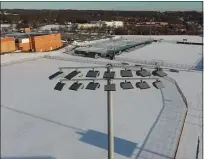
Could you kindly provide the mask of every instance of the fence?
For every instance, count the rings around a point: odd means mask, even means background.
[[[175,80],[170,77],[166,76],[168,77],[164,77],[164,78],[173,83],[174,83],[182,98],[187,108],[188,108],[188,105],[187,100],[183,93],[178,84]]]
[[[114,60],[118,61],[122,61],[127,62],[140,64],[147,65],[159,65],[163,67],[172,68],[183,69],[188,70],[192,69],[192,66],[191,65],[181,64],[172,63],[162,62],[151,61],[147,60],[131,59],[120,57],[116,57],[116,59]]]
[[[26,58],[18,60],[11,61],[7,62],[1,64],[1,67],[15,64],[20,63],[26,62],[29,61],[33,61],[44,57],[42,56],[37,56],[39,57]]]
[[[106,65],[112,62],[104,62],[100,61],[88,60],[73,58],[69,58],[56,56],[45,55],[44,58],[50,59],[61,60],[65,61],[78,62],[91,64]],[[123,64],[120,63],[111,63],[116,66],[121,65]]]
[[[183,131],[185,122],[187,117],[188,109],[188,105],[187,100],[180,88],[178,84],[175,80],[170,77],[166,76],[168,77],[164,77],[165,79],[173,83],[173,85],[174,83],[176,87],[183,100],[185,104],[187,109],[186,110],[184,118],[183,123],[181,130],[181,131],[178,142],[176,152],[175,150],[175,154],[174,158],[176,158],[177,153],[179,145]]]

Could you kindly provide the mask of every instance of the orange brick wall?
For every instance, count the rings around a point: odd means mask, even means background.
[[[15,39],[11,37],[7,37],[9,38],[2,38],[0,41],[0,52],[1,54],[4,53],[12,52],[16,50],[15,45]]]
[[[32,51],[31,50],[30,43],[16,43],[15,46],[16,44],[16,49],[19,50],[23,51],[24,52]]]
[[[0,49],[1,53],[12,52],[16,50],[20,50],[24,52],[28,52],[32,50],[36,52],[42,52],[51,51],[56,49],[62,47],[61,36],[61,34],[50,34],[52,35],[37,36],[31,37],[30,42],[28,43],[15,43],[15,39],[10,37],[9,38],[5,38],[1,39],[1,45]]]
[[[52,35],[38,36],[32,37],[32,48],[35,50],[33,51],[40,52],[44,52],[54,50],[62,46],[61,38],[61,34],[50,34]]]

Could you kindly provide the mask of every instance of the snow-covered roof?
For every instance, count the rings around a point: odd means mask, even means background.
[[[96,52],[100,53],[105,54],[109,53],[109,51],[113,51],[115,49],[126,47],[130,45],[135,45],[149,40],[145,39],[143,39],[129,40],[124,38],[116,37],[117,38],[110,39],[106,39],[98,40],[98,41],[93,43],[89,42],[84,43],[84,45],[91,45],[91,47],[85,47],[77,48],[76,50],[80,51],[91,52]]]

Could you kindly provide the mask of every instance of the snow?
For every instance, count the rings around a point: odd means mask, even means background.
[[[58,59],[56,60],[69,61],[75,62],[86,63],[91,64],[104,65],[109,64],[109,63],[117,65],[121,65],[121,62],[113,60],[106,59],[102,58],[97,58],[97,59],[89,57],[84,57],[86,58],[79,56],[75,56],[67,54],[58,54],[54,55],[51,55],[45,58]]]
[[[30,58],[35,58],[44,56],[46,53],[39,53],[41,54],[33,53],[13,53],[9,54],[1,55],[1,64],[3,64],[14,61],[17,61]]]
[[[198,135],[200,139],[200,143],[202,143],[203,138],[202,131],[202,105],[203,107],[202,100],[202,72],[197,71],[199,72],[189,72],[171,73],[169,71],[168,75],[176,80],[178,84],[182,90],[188,102],[188,113],[184,127],[183,133],[177,155],[176,159],[181,159],[185,158],[186,159],[190,159],[195,158],[197,143]],[[200,144],[200,148],[199,159],[203,158],[202,157],[202,144]],[[188,145],[190,144],[191,146]]]
[[[62,49],[54,51],[48,52],[43,52],[27,53],[15,53],[15,52],[7,54],[1,55],[1,65],[8,64],[13,62],[24,61],[30,59],[35,59],[44,57],[46,55],[60,55],[60,53],[62,53],[65,49],[66,48],[62,48]]]
[[[7,156],[50,156],[61,159],[68,158],[107,158],[107,149],[102,146],[101,133],[107,134],[106,93],[102,90],[105,83],[101,82],[101,86],[99,90],[94,91],[82,90],[75,92],[64,89],[61,93],[53,90],[57,80],[49,81],[48,76],[54,72],[61,66],[83,66],[104,65],[111,62],[119,65],[120,61],[109,60],[100,58],[96,59],[74,56],[66,54],[61,54],[65,48],[63,49],[47,53],[40,53],[30,54],[18,53],[1,55],[1,64],[9,63],[15,61],[32,58],[41,58],[34,61],[28,61],[2,67],[1,90],[2,91],[1,98],[1,151],[2,157]],[[166,159],[173,158],[181,130],[186,109],[183,101],[174,84],[167,80],[162,80],[166,87],[161,92],[151,86],[151,89],[143,91],[136,89],[128,91],[122,91],[117,81],[117,90],[113,96],[114,100],[115,136],[123,140],[133,152],[128,156],[129,151],[126,148],[125,154],[115,153],[115,158],[120,159],[128,158],[147,159]],[[188,113],[185,122],[183,131],[177,152],[176,159],[190,159],[195,158],[196,153],[197,139],[199,135],[201,142],[202,142],[202,72],[196,71],[181,71],[178,73],[173,73],[166,70],[168,76],[176,80],[187,100],[188,104]],[[123,54],[119,57],[123,58],[153,60],[158,59],[168,62],[192,65],[201,57],[202,53],[200,46],[174,44],[167,42],[158,43],[154,43],[128,53]],[[198,41],[197,36],[155,36],[154,38],[163,38],[171,41],[186,38]],[[202,144],[200,146],[199,159],[202,159]],[[141,38],[138,36],[126,36],[133,39]],[[43,58],[44,55],[50,55],[50,59]],[[96,141],[89,137],[97,137]],[[149,84],[153,81],[147,81]],[[119,75],[118,69],[116,74]]]
[[[99,147],[95,146],[89,135],[94,135],[99,138],[95,141],[100,143],[101,133],[107,134],[106,93],[102,90],[105,83],[101,82],[101,88],[95,91],[81,90],[77,92],[69,91],[65,88],[60,92],[52,90],[57,80],[49,81],[48,76],[57,70],[57,67],[64,66],[86,66],[91,64],[78,63],[67,61],[44,59],[38,59],[38,60],[2,67],[2,85],[1,89],[2,93],[1,100],[2,105],[1,110],[2,115],[1,134],[2,143],[1,150],[2,156],[50,156],[62,159],[65,158],[107,158],[107,150]],[[124,140],[133,151],[130,156],[118,153],[115,153],[115,157],[119,159],[132,158],[136,156],[140,159],[149,155],[151,158],[156,159],[173,157],[182,125],[183,113],[185,106],[174,85],[166,80],[162,80],[165,84],[166,88],[161,92],[151,86],[151,89],[143,91],[136,89],[127,91],[123,91],[119,86],[119,82],[116,82],[117,86],[117,91],[113,93],[115,113],[115,123],[114,127],[115,131],[115,136]],[[115,74],[119,76],[119,69]],[[181,113],[174,113],[175,109]],[[151,80],[147,83],[151,84]],[[172,110],[169,114],[169,110]]]
[[[2,28],[6,28],[11,27],[11,24],[1,24],[0,28],[1,27]]]
[[[47,25],[39,27],[39,30],[42,31],[55,29],[58,30],[62,27],[62,28],[69,27],[71,26],[69,25],[63,25],[53,24],[49,24],[51,25]]]
[[[115,36],[111,38],[106,38],[97,40],[89,41],[78,42],[74,41],[73,44],[76,44],[81,46],[92,45],[95,47],[99,47],[106,48],[106,45],[111,45],[109,44],[113,45],[115,41],[115,45],[117,46],[118,45],[123,45],[129,42],[130,43],[139,43],[144,42],[149,40],[153,40],[151,38],[145,37],[133,37],[119,36]]]
[[[126,58],[140,60],[150,60],[148,61],[157,60],[161,60],[165,62],[176,64],[182,64],[191,65],[193,66],[198,59],[202,58],[202,46],[193,45],[177,44],[170,43],[166,43],[160,42],[162,43],[153,43],[142,48],[126,53],[123,53],[117,57],[122,58]]]
[[[103,38],[105,39],[101,39],[89,41],[78,42],[76,41],[73,42],[74,45],[84,46],[96,44],[100,43],[98,44],[102,43],[106,42],[105,43],[110,41],[110,38]],[[114,37],[111,39],[118,39],[121,37]]]

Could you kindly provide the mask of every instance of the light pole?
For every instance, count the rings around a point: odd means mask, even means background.
[[[107,91],[107,112],[108,116],[107,114],[108,126],[108,158],[110,159],[114,159],[114,127],[113,118],[114,120],[113,114],[114,116],[113,112],[113,108],[114,110],[113,106],[112,91]],[[110,85],[111,83],[111,79],[109,79],[111,78],[107,79],[107,85]],[[110,73],[110,67],[107,67],[107,72]]]
[[[131,82],[127,82],[127,80],[140,80],[141,82],[136,82],[136,87],[142,89],[147,89],[151,87],[144,81],[142,80],[157,80],[152,85],[158,89],[164,88],[163,84],[159,79],[158,77],[150,77],[151,74],[145,69],[144,70],[142,66],[132,66],[128,65],[114,66],[110,64],[109,64],[105,66],[81,67],[59,67],[59,71],[49,77],[50,80],[63,74],[63,69],[75,70],[63,77],[62,77],[55,87],[55,89],[61,91],[65,84],[65,83],[62,82],[71,81],[75,81],[75,83],[71,85],[69,89],[77,91],[78,89],[83,88],[83,84],[78,82],[81,81],[92,81],[87,85],[86,89],[95,90],[95,89],[100,87],[99,83],[92,82],[95,81],[107,81],[107,85],[104,86],[104,90],[107,91],[107,115],[108,137],[108,159],[114,159],[114,116],[113,99],[112,94],[113,96],[113,91],[117,91],[114,83],[112,83],[113,80],[117,80],[124,81],[125,79],[125,82],[121,82],[121,88],[126,89],[132,89],[134,88]],[[85,78],[77,79],[73,77],[75,77],[81,73],[78,69],[90,69],[86,75],[86,77],[92,77],[90,78]],[[124,69],[119,71],[121,76],[120,78],[115,78],[115,71],[112,71],[113,68],[122,68]],[[155,76],[165,76],[168,74],[164,74],[161,69],[160,69],[153,71]],[[106,68],[106,71],[104,73],[103,78],[97,78],[100,74],[100,72],[95,70],[100,68]],[[137,76],[142,76],[138,78],[133,77],[132,71],[131,68],[141,68],[136,73]]]

